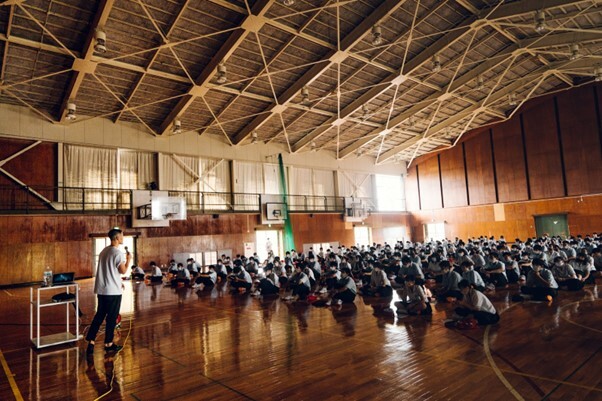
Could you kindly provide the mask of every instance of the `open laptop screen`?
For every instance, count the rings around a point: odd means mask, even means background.
[[[71,272],[67,273],[57,273],[53,275],[52,285],[58,285],[69,284],[73,282],[75,273]]]

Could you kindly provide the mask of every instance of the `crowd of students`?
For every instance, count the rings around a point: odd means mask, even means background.
[[[188,259],[187,265],[173,261],[164,274],[154,261],[150,263],[151,273],[146,275],[139,267],[132,272],[133,278],[140,280],[145,278],[150,282],[163,282],[173,287],[191,287],[203,291],[219,285],[228,286],[232,292],[248,293],[254,296],[282,296],[283,300],[293,302],[309,302],[316,306],[328,306],[354,302],[358,293],[364,297],[379,298],[385,302],[390,301],[395,290],[401,300],[394,304],[399,315],[431,315],[433,302],[454,304],[451,325],[455,327],[494,324],[499,321],[499,315],[488,297],[498,289],[510,288],[515,293],[512,298],[516,302],[527,300],[552,302],[558,295],[558,290],[579,291],[602,272],[602,237],[594,234],[586,237],[577,236],[566,239],[545,236],[524,241],[517,239],[510,245],[502,236],[498,239],[481,237],[464,241],[459,239],[418,243],[411,242],[346,248],[310,250],[304,255],[291,250],[282,259],[270,252],[268,258],[261,262],[256,256],[248,258],[238,255],[232,259],[223,254],[216,264],[203,268],[193,259]],[[385,307],[382,313],[393,313],[392,309]]]

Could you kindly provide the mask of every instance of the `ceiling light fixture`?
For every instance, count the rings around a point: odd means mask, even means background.
[[[477,78],[477,90],[483,90],[485,86],[484,85],[484,80],[482,76],[480,74]]]
[[[575,43],[571,45],[571,51],[570,60],[575,60],[579,58],[580,58],[581,54],[580,53],[580,48],[579,44]]]
[[[252,142],[253,144],[257,144],[258,142],[258,135],[257,131],[253,131],[252,134]]]
[[[372,36],[373,36],[372,40],[372,44],[373,46],[377,46],[382,45],[384,41],[382,37],[382,28],[378,25],[374,25],[372,28]]]
[[[182,132],[182,128],[181,121],[178,119],[176,119],[173,124],[172,131],[173,134],[181,134]]]
[[[311,150],[312,152],[316,152],[317,151],[317,147],[315,142],[312,141],[311,144]]]
[[[598,82],[602,82],[602,66],[597,66],[594,71],[595,81]]]
[[[508,96],[508,104],[511,106],[516,106],[518,103],[516,98],[516,94],[514,93],[510,93]]]
[[[106,45],[106,35],[104,31],[100,29],[97,29],[95,33],[95,38],[96,42],[94,46],[94,50],[99,53],[106,53],[107,50]]]
[[[69,101],[67,107],[67,111],[66,120],[70,121],[74,121],[77,119],[76,110],[76,105],[73,101]]]
[[[282,4],[285,6],[290,6],[294,5],[295,1],[293,0],[282,0]]]
[[[301,91],[302,100],[302,104],[309,106],[311,102],[310,101],[309,94],[309,90],[307,86],[304,86]]]
[[[440,56],[438,55],[434,55],[433,58],[433,66],[432,71],[436,73],[440,72],[442,68],[441,65]]]
[[[362,107],[362,118],[364,119],[368,119],[369,117],[369,112],[368,108],[366,104],[363,104]]]
[[[546,30],[545,15],[544,10],[540,10],[536,12],[535,17],[535,28],[536,32],[541,33],[542,33]]]
[[[217,77],[216,82],[219,84],[223,84],[227,82],[227,69],[224,63],[223,62],[218,64],[217,71]]]

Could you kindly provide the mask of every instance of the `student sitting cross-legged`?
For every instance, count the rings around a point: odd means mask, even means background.
[[[458,286],[463,295],[462,299],[458,301],[458,306],[454,311],[456,315],[464,318],[473,316],[472,317],[477,320],[479,325],[488,325],[497,323],[500,318],[495,308],[487,296],[475,289],[474,288],[469,281],[464,279],[459,282]]]
[[[304,266],[302,262],[295,264],[294,271],[294,275],[290,278],[289,282],[289,286],[292,290],[292,296],[286,298],[286,300],[305,300],[310,292],[310,282],[309,278],[303,271]]]
[[[398,309],[398,314],[421,315],[432,315],[432,309],[425,293],[425,291],[422,285],[416,284],[416,278],[412,274],[405,277],[405,283],[403,288],[399,292],[401,300],[400,302],[396,302],[395,304]]]
[[[271,295],[278,294],[280,289],[279,285],[280,285],[279,277],[275,274],[273,270],[274,268],[272,263],[268,263],[264,269],[265,274],[265,278],[261,279],[258,286],[258,290],[253,295]]]
[[[151,273],[148,275],[148,279],[149,277],[151,283],[161,283],[163,279],[163,274],[161,270],[154,261],[151,261],[150,264],[151,269]]]
[[[377,262],[373,266],[373,271],[371,272],[369,285],[365,285],[360,288],[361,295],[368,296],[392,297],[392,289],[391,284],[386,274],[382,268],[381,264]]]
[[[233,291],[239,290],[238,291],[243,293],[249,290],[252,286],[252,279],[250,275],[240,264],[236,264],[233,270],[233,274],[229,276],[230,285]]]
[[[351,276],[351,269],[348,267],[341,267],[341,279],[337,283],[335,287],[336,291],[331,300],[326,303],[326,305],[330,305],[332,303],[336,304],[349,303],[353,303],[355,299],[357,292],[357,288],[355,282]]]
[[[479,273],[474,270],[474,262],[471,260],[467,260],[461,263],[462,274],[462,278],[469,281],[473,286],[477,290],[482,292],[485,291],[485,283],[483,279]]]
[[[551,270],[554,277],[560,287],[565,287],[569,291],[577,291],[583,288],[585,283],[577,277],[576,273],[571,265],[565,262],[564,258],[560,256],[554,257],[554,264]]]
[[[201,272],[195,280],[194,288],[198,288],[202,290],[206,288],[213,288],[217,280],[217,274],[215,270],[215,265],[209,265],[209,271],[206,273]]]
[[[457,272],[451,269],[451,265],[449,261],[443,260],[440,264],[441,269],[442,273],[442,281],[441,285],[437,291],[437,300],[440,302],[444,302],[449,300],[458,299],[462,298],[463,294],[459,291],[458,284],[462,278]]]
[[[557,296],[558,285],[553,276],[552,272],[547,268],[546,263],[543,259],[537,258],[532,261],[532,269],[529,273],[525,285],[520,288],[521,293],[537,301],[544,301],[546,300],[550,302]],[[524,300],[523,296],[519,295],[513,297],[513,300]]]

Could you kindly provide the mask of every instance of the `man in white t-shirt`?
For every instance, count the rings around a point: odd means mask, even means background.
[[[114,227],[108,233],[111,244],[103,249],[100,253],[94,289],[95,294],[97,295],[98,303],[97,311],[92,322],[86,338],[88,342],[87,353],[91,355],[94,351],[95,338],[102,323],[106,317],[105,342],[105,352],[118,352],[123,347],[113,343],[114,331],[121,304],[123,285],[121,279],[121,275],[126,273],[127,268],[131,261],[131,256],[126,246],[126,252],[125,259],[119,247],[123,242],[123,235],[122,230],[118,227]]]

